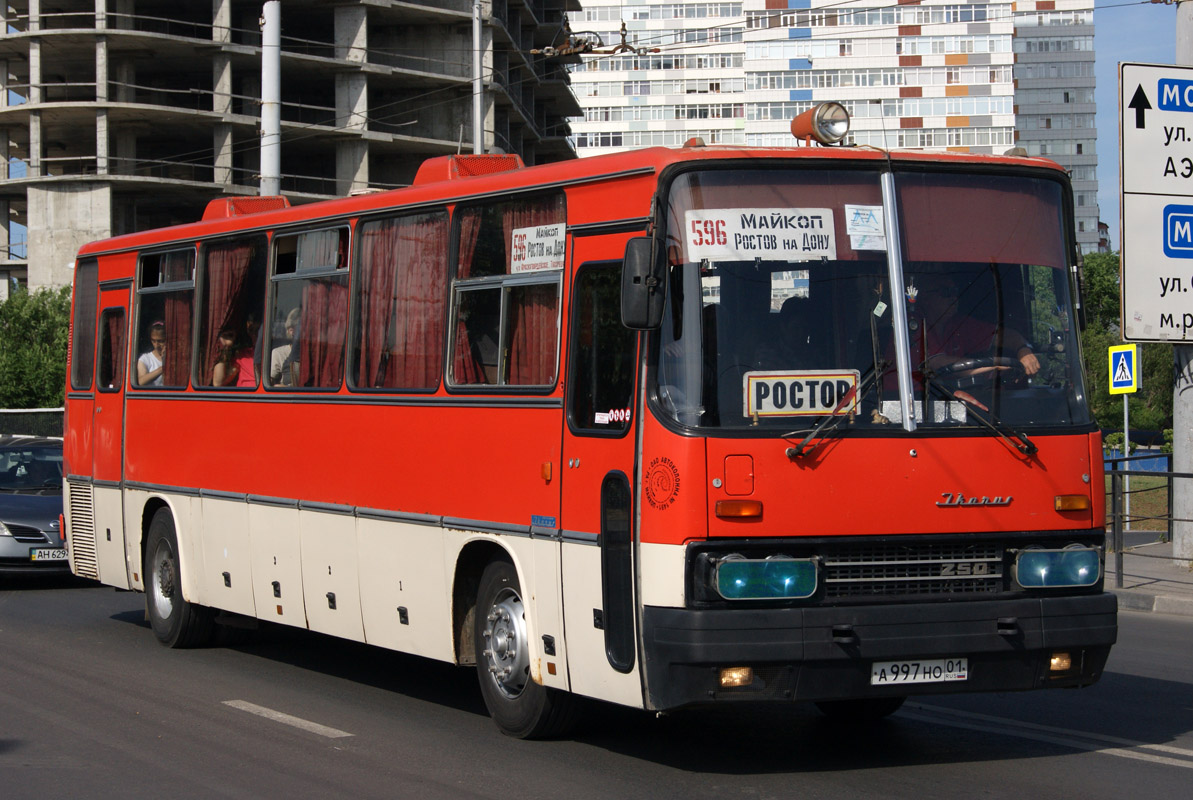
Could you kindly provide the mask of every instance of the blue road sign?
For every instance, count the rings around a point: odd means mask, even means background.
[[[1193,258],[1193,205],[1168,204],[1163,208],[1163,220],[1164,232],[1163,247],[1165,255],[1171,258]]]
[[[1137,347],[1133,344],[1109,347],[1109,393],[1114,394],[1135,393],[1139,387]]]

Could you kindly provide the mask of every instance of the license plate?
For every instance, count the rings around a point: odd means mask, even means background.
[[[68,559],[68,554],[66,548],[39,548],[30,551],[30,555],[31,561],[59,561]]]
[[[968,676],[968,664],[966,658],[951,658],[911,661],[876,662],[872,666],[871,685],[884,685],[965,681]]]

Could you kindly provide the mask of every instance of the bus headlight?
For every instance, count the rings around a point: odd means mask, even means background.
[[[1020,551],[1016,556],[1013,569],[1015,579],[1020,586],[1028,589],[1072,587],[1086,587],[1094,585],[1101,578],[1101,562],[1100,551],[1096,548],[1075,545],[1061,549],[1030,549]]]
[[[716,567],[714,581],[718,593],[726,600],[775,600],[802,599],[812,596],[817,589],[818,572],[816,563],[810,559],[796,559],[783,556],[777,556],[764,559],[748,559],[738,555],[730,555],[719,562]]]

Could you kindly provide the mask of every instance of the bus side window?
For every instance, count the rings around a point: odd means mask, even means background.
[[[504,200],[461,209],[456,213],[457,265],[453,294],[451,380],[455,385],[554,386],[557,376],[560,287],[565,258],[566,216],[562,192],[535,197]]]
[[[137,292],[137,312],[135,362],[129,369],[133,387],[179,389],[187,387],[191,364],[195,263],[194,246],[182,250],[145,254],[140,259]]]
[[[199,354],[196,368],[198,385],[230,389],[252,389],[260,384],[263,342],[262,331],[266,270],[266,240],[263,235],[213,242],[203,249],[203,291],[200,318]]]
[[[98,262],[94,259],[79,262],[76,271],[71,335],[73,346],[71,356],[71,387],[77,390],[86,390],[91,388],[94,370],[96,322],[96,306],[98,291]]]
[[[262,365],[260,372],[269,376],[270,386],[291,386],[295,388],[339,388],[343,382],[348,302],[348,266],[347,259],[349,232],[347,226],[275,237],[274,252],[274,272],[271,280],[274,320],[269,337],[268,359],[257,354],[264,352],[258,345],[253,357]]]
[[[121,388],[120,383],[123,379],[125,352],[125,310],[121,308],[107,308],[101,313],[99,332],[97,390],[102,391],[115,391]]]
[[[354,291],[357,311],[349,383],[353,389],[435,389],[439,384],[442,371],[449,236],[447,212],[438,210],[408,216],[362,222],[357,229],[359,259]]]
[[[577,274],[573,296],[570,356],[571,377],[569,384],[568,419],[572,429],[603,433],[620,433],[629,428],[633,396],[636,333],[620,324],[621,263],[584,264]]]

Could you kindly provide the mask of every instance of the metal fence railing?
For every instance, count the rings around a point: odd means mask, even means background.
[[[1193,473],[1172,472],[1172,455],[1155,453],[1106,459],[1107,475],[1107,523],[1111,533],[1109,546],[1115,557],[1115,588],[1123,588],[1123,561],[1125,556],[1180,561],[1171,554],[1163,554],[1159,546],[1171,543],[1174,522],[1193,522],[1189,519],[1174,517],[1173,506],[1174,489],[1183,481],[1193,480]],[[1137,469],[1134,464],[1141,461],[1152,461],[1147,466],[1154,466],[1157,459],[1168,469]],[[1127,533],[1132,533],[1131,544],[1127,543]]]

